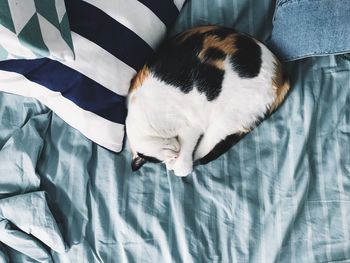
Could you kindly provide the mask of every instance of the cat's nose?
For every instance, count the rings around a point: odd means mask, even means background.
[[[178,152],[176,152],[170,149],[164,149],[162,150],[163,158],[166,160],[164,161],[176,160],[176,159],[178,156]]]

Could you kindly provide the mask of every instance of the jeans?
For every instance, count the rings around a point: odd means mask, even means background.
[[[277,0],[273,23],[273,29],[271,37],[267,44],[282,60],[289,61],[314,56],[319,56],[331,54],[340,54],[350,52],[350,0]]]

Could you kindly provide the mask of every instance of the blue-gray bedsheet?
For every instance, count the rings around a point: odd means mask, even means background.
[[[130,167],[130,152],[127,143],[122,154],[115,154],[91,142],[37,101],[0,92],[0,262],[222,262],[350,262],[350,60],[348,55],[304,59],[286,64],[293,87],[286,101],[275,113],[219,159],[205,166],[198,166],[191,175],[183,179],[176,177],[161,165],[147,164],[138,173],[132,173]],[[227,0],[192,0],[183,11],[174,32],[199,24],[221,24],[237,28],[264,41],[270,35],[274,1],[266,0],[253,1]]]

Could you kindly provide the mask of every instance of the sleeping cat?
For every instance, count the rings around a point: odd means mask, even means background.
[[[282,70],[280,62],[263,44],[248,36],[237,32],[232,29],[216,26],[204,26],[190,29],[176,36],[161,46],[156,56],[152,61],[145,65],[132,81],[128,97],[128,113],[126,121],[126,128],[127,134],[133,154],[132,169],[137,170],[146,162],[164,162],[168,170],[173,170],[177,176],[185,176],[192,172],[194,160],[199,160],[203,163],[207,163],[220,155],[249,131],[256,126],[258,122],[271,113],[283,100],[289,89],[289,84]]]

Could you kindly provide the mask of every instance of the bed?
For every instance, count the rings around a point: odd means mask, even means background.
[[[130,166],[131,155],[127,140],[121,153],[116,154],[92,142],[37,100],[0,92],[0,262],[251,262],[350,262],[350,58],[347,54],[308,58],[286,63],[292,88],[286,100],[278,110],[220,158],[204,166],[197,166],[191,175],[182,179],[167,171],[164,165],[146,164],[140,171],[133,173]],[[269,0],[250,1],[228,0],[190,0],[184,8],[171,34],[181,31],[192,26],[206,24],[219,24],[232,27],[266,41],[271,32],[275,1]]]

